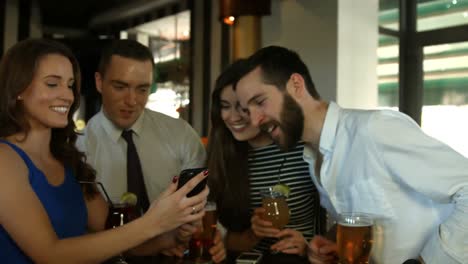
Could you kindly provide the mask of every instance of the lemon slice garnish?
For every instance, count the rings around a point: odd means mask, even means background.
[[[124,192],[126,193],[123,193],[120,199],[120,202],[123,203],[134,206],[135,205],[136,205],[138,200],[137,196],[133,193],[129,192]]]
[[[274,186],[273,186],[272,190],[276,192],[280,193],[286,197],[287,198],[289,197],[290,191],[290,187],[284,184],[278,184]]]

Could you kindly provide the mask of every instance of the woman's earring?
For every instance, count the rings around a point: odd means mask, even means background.
[[[18,95],[17,98],[17,100],[22,100],[24,98],[20,95]]]

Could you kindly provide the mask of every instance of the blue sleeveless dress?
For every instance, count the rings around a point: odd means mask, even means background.
[[[57,235],[60,239],[84,235],[87,231],[87,211],[83,194],[79,184],[73,174],[72,170],[68,167],[65,168],[65,178],[63,183],[58,186],[53,186],[49,184],[45,176],[33,163],[26,153],[17,146],[7,141],[0,139],[0,143],[6,144],[12,147],[21,157],[27,165],[29,172],[29,181],[31,186],[40,200],[48,215],[51,223]],[[11,263],[20,264],[27,263],[29,264],[34,262],[27,256],[26,256],[8,234],[4,228],[0,224],[0,263]]]

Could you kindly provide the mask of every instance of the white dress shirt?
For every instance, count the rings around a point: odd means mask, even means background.
[[[373,263],[398,264],[421,255],[427,264],[468,263],[468,160],[446,145],[423,133],[417,124],[407,116],[397,111],[385,110],[353,110],[340,108],[337,104],[330,102],[320,139],[319,150],[323,157],[319,178],[314,174],[315,152],[307,147],[304,152],[304,159],[309,163],[311,175],[321,195],[321,203],[331,215],[336,217],[337,213],[354,211],[373,214],[377,218],[372,256]]]
[[[134,132],[133,138],[139,156],[146,188],[150,202],[157,198],[160,193],[166,189],[175,175],[179,175],[180,171],[184,169],[204,166],[205,158],[205,151],[200,138],[190,125],[181,119],[175,119],[160,113],[145,109],[142,114],[131,128]],[[84,131],[84,135],[80,136],[77,141],[78,148],[86,154],[87,160],[97,171],[97,180],[102,182],[111,197],[120,197],[127,189],[127,173],[126,168],[127,144],[121,136],[123,130],[116,127],[105,115],[102,110],[90,119]]]

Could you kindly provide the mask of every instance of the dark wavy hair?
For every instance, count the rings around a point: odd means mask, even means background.
[[[51,40],[39,39],[29,39],[19,42],[11,48],[10,48],[2,59],[0,65],[0,137],[2,138],[10,136],[17,133],[24,133],[26,138],[30,130],[30,126],[26,120],[22,103],[17,98],[32,82],[38,66],[41,59],[50,54],[56,54],[64,56],[71,62],[75,81],[73,87],[74,101],[68,114],[68,123],[66,127],[62,128],[53,128],[51,134],[50,147],[52,155],[64,165],[70,166],[77,180],[90,181],[94,181],[95,177],[95,172],[85,161],[85,155],[77,150],[75,144],[77,137],[75,130],[75,125],[72,117],[79,105],[81,77],[79,63],[70,50],[62,44]],[[88,199],[98,191],[90,185],[83,185],[83,191]]]
[[[218,216],[221,223],[230,230],[235,231],[242,231],[250,227],[250,215],[249,208],[250,200],[249,189],[248,158],[247,160],[249,146],[247,142],[236,141],[231,132],[226,126],[221,116],[221,93],[227,87],[234,84],[239,79],[245,65],[245,60],[240,60],[235,62],[223,71],[216,81],[211,100],[211,128],[209,133],[207,151],[207,165],[210,172],[210,177],[208,178],[210,189],[210,195],[216,200]]]

